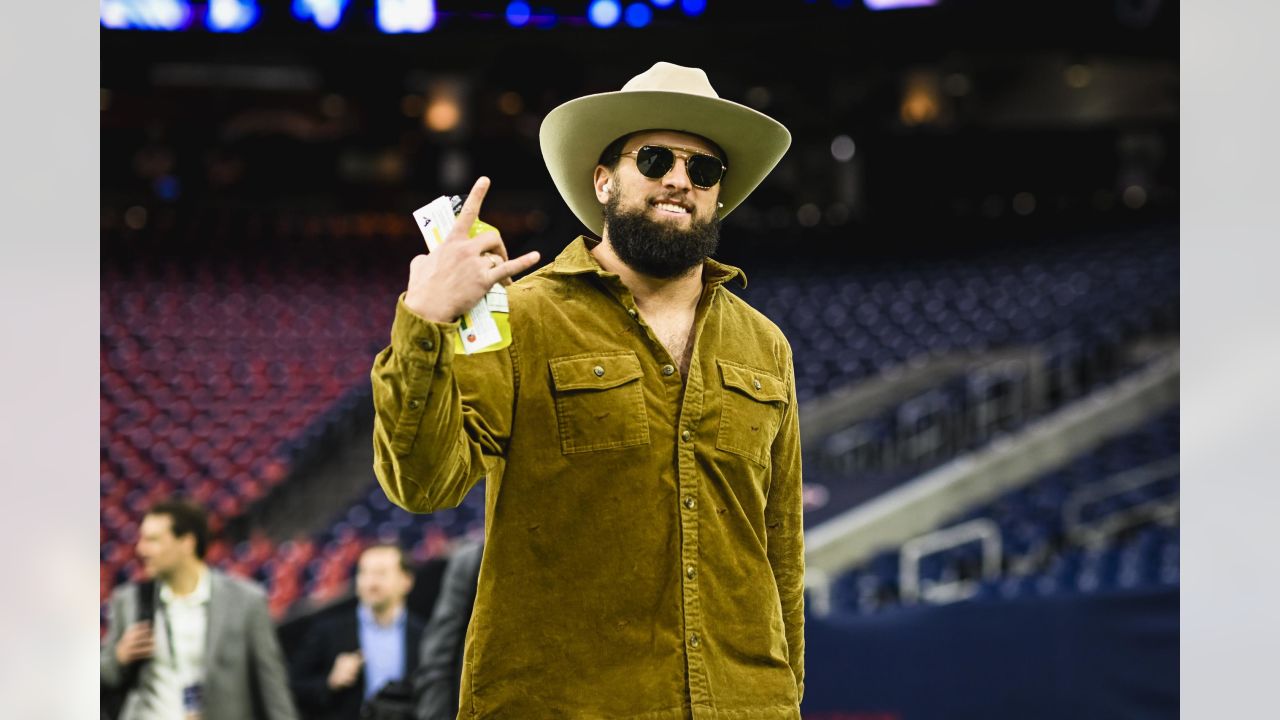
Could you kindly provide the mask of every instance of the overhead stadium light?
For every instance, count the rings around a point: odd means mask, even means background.
[[[424,120],[427,127],[436,132],[447,132],[456,128],[461,120],[462,115],[460,107],[455,99],[451,97],[442,97],[444,98],[433,99],[427,108]]]
[[[529,23],[532,13],[531,7],[528,3],[517,0],[508,4],[505,13],[507,21],[512,27],[522,27]]]
[[[641,2],[635,2],[627,7],[624,15],[625,21],[629,26],[636,28],[641,28],[649,24],[652,18],[652,12],[648,6]]]
[[[864,0],[864,5],[869,9],[874,11],[933,6],[938,5],[938,0]]]
[[[681,6],[683,11],[690,16],[695,16],[701,14],[706,8],[706,0],[681,0]]]
[[[255,0],[210,0],[206,17],[206,25],[209,30],[215,32],[237,33],[243,32],[257,22],[260,12]]]
[[[330,31],[337,27],[350,0],[293,0],[291,9],[294,17],[300,20],[312,20],[321,30]]]
[[[830,147],[831,153],[834,159],[840,162],[848,162],[853,158],[856,151],[856,145],[852,138],[848,135],[842,134],[833,139]]]
[[[100,0],[100,22],[102,26],[111,29],[168,30],[179,30],[185,27],[189,21],[192,13],[189,3],[185,0]]]
[[[425,33],[434,27],[436,20],[435,0],[377,0],[375,21],[380,30],[385,33]]]
[[[588,20],[595,27],[604,28],[613,27],[621,18],[621,8],[617,0],[593,0],[588,9]]]

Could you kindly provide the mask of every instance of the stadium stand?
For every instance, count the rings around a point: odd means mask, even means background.
[[[357,268],[333,266],[321,272],[277,261],[194,265],[174,260],[152,266],[104,260],[101,309],[101,565],[103,594],[137,570],[132,560],[137,520],[153,502],[173,494],[185,495],[207,507],[215,532],[243,513],[338,436],[351,432],[345,422],[368,395],[363,391],[371,358],[383,341],[391,313],[382,300],[396,291],[382,289],[375,277]],[[273,607],[279,610],[290,595],[287,569],[308,563],[315,552],[307,541],[277,551],[267,540],[261,539],[232,548],[214,545],[210,559],[227,563],[247,575],[272,579]]]
[[[923,601],[987,600],[1145,589],[1150,586],[1178,585],[1178,412],[1176,408],[1132,431],[988,503],[955,515],[945,528],[964,531],[932,549],[913,539],[900,548],[879,552],[868,563],[841,576],[832,587],[835,610],[868,615]]]
[[[922,357],[960,351],[1046,343],[1050,363],[1064,373],[1085,374],[1128,338],[1177,327],[1177,228],[1159,227],[1143,231],[1106,234],[1051,246],[1002,249],[982,257],[960,260],[885,263],[881,266],[838,270],[810,267],[751,280],[742,296],[781,326],[792,343],[797,363],[797,392],[802,402]],[[1088,390],[1064,382],[1060,392],[1069,397]]]
[[[1121,351],[1127,342],[1177,329],[1177,230],[1160,226],[1141,232],[1090,237],[1059,245],[1040,245],[955,261],[883,264],[833,273],[811,267],[754,272],[744,295],[782,327],[795,348],[798,392],[804,404],[889,377],[898,394],[868,417],[806,429],[807,473],[825,500],[810,513],[813,523],[944,460],[974,448],[1059,404],[1070,401],[1130,370]],[[131,556],[137,518],[153,500],[173,493],[186,494],[209,507],[215,527],[225,528],[283,486],[306,482],[306,468],[345,435],[367,401],[367,371],[373,355],[384,345],[394,299],[403,281],[401,268],[351,259],[349,251],[327,262],[305,263],[287,255],[241,260],[132,262],[126,254],[104,260],[102,296],[102,597],[137,570]],[[261,534],[215,542],[209,559],[268,586],[273,612],[281,617],[302,600],[319,603],[346,592],[353,559],[368,541],[396,538],[422,560],[443,554],[453,536],[483,532],[483,493],[478,487],[459,508],[419,517],[392,508],[368,474],[363,489],[293,538],[274,541]],[[398,229],[392,222],[290,217],[273,222],[282,235],[319,250]],[[901,367],[932,364],[960,353],[968,362],[902,394]],[[876,437],[881,466],[868,468],[858,456],[831,450],[852,432]],[[1038,351],[1036,366],[999,361],[992,353],[1029,347]],[[1033,383],[1045,400],[1033,408],[1024,395]],[[942,440],[923,447],[921,438],[942,433]]]

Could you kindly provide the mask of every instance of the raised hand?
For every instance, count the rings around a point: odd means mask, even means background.
[[[337,690],[348,687],[354,684],[358,677],[363,663],[362,654],[358,651],[341,653],[337,655],[330,673],[327,679],[327,683],[330,689]]]
[[[488,177],[480,177],[473,187],[452,229],[436,250],[428,255],[419,255],[412,260],[405,304],[414,313],[425,319],[438,322],[451,322],[473,307],[495,283],[509,284],[511,277],[532,267],[540,258],[536,251],[509,260],[499,232],[491,230],[469,238],[470,229],[477,218],[490,183]]]
[[[143,621],[129,626],[123,633],[117,643],[115,650],[116,659],[122,665],[127,665],[139,660],[152,657],[154,653],[154,640],[150,622]]]

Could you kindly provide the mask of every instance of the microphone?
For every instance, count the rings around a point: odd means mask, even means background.
[[[138,607],[137,622],[143,622],[154,623],[154,619],[156,610],[155,604],[156,596],[156,584],[154,580],[148,580],[138,584]]]

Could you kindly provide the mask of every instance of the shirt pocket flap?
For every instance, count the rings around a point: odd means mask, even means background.
[[[721,373],[724,386],[738,391],[760,402],[769,402],[774,401],[787,404],[789,400],[784,381],[765,372],[723,360],[717,360]]]
[[[606,353],[595,353],[557,358],[549,360],[553,383],[557,391],[602,390],[613,388],[642,377],[642,370],[638,356],[632,350]]]

